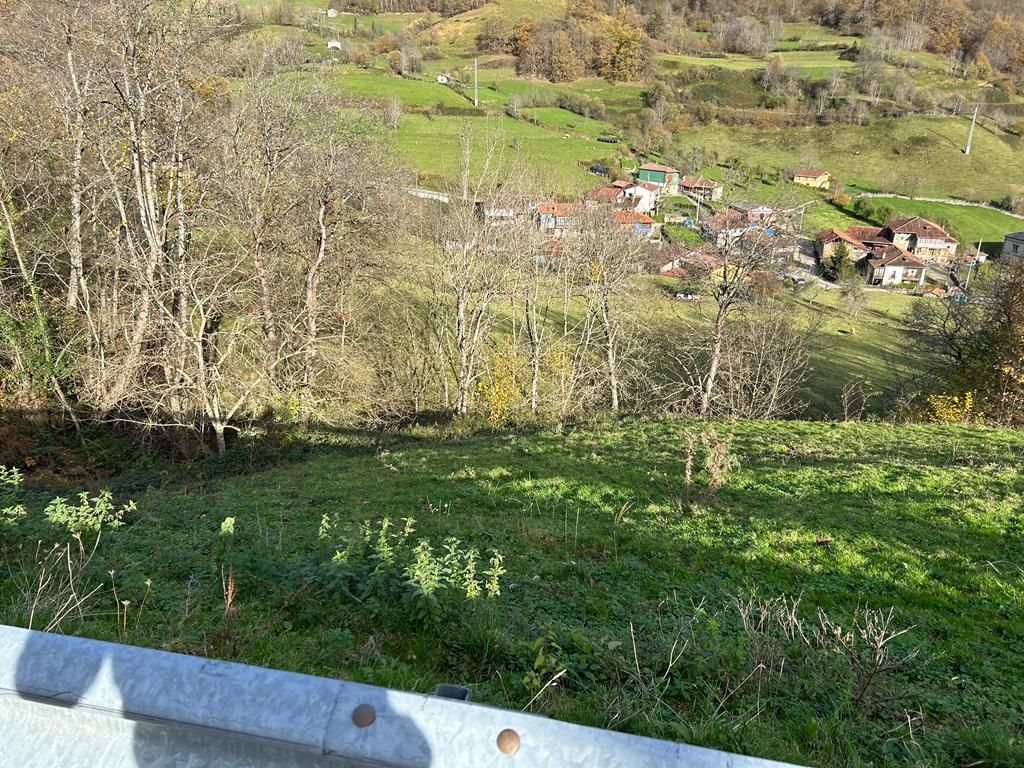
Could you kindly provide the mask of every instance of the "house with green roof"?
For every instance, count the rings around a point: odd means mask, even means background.
[[[679,191],[680,172],[674,168],[656,163],[645,163],[639,167],[636,176],[637,182],[647,182],[659,185],[664,195],[677,195]]]

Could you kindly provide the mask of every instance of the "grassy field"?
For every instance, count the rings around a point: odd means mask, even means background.
[[[682,148],[696,145],[715,150],[724,158],[737,157],[748,163],[773,168],[819,165],[827,169],[853,191],[915,193],[919,196],[991,199],[1022,186],[1018,180],[1024,178],[1024,153],[1013,138],[979,130],[975,137],[975,151],[968,157],[961,152],[969,130],[969,121],[963,119],[910,117],[894,120],[883,120],[864,126],[839,125],[781,129],[723,128],[717,125],[694,127],[676,137]]]
[[[401,77],[384,71],[364,69],[348,66],[339,66],[325,69],[319,79],[339,92],[348,96],[382,99],[398,97],[405,107],[442,105],[446,107],[472,108],[472,103],[447,86],[439,84],[434,79]],[[304,73],[301,77],[310,77]]]
[[[591,137],[606,136],[615,136],[616,132],[613,126],[603,121],[585,117],[558,107],[543,107],[524,110],[524,114],[546,127],[578,134],[584,134]]]
[[[409,163],[420,171],[425,184],[442,187],[457,171],[460,155],[460,134],[468,128],[475,148],[473,160],[474,168],[483,162],[483,149],[495,135],[500,141],[504,162],[520,161],[529,168],[541,189],[552,193],[577,194],[600,181],[585,170],[592,160],[614,155],[616,148],[598,142],[545,129],[526,122],[505,117],[477,118],[408,114],[403,117],[395,138],[396,148]]]
[[[892,208],[898,215],[913,216],[922,216],[931,220],[948,222],[961,242],[976,247],[981,241],[985,250],[993,254],[999,254],[1005,234],[1024,230],[1024,220],[996,210],[886,197],[872,199],[876,205]]]
[[[967,139],[968,119],[911,117],[856,126],[844,124],[781,129],[694,125],[672,137],[681,153],[695,145],[717,152],[721,159],[735,158],[770,170],[809,164],[826,167],[853,191],[890,192],[920,196],[992,199],[1024,190],[1024,156],[1019,139],[985,123],[979,128],[970,157],[960,151]],[[574,143],[589,137],[619,135],[634,123],[644,107],[645,83],[613,83],[596,77],[560,84],[517,77],[511,56],[481,55],[479,75],[481,110],[491,114],[479,122],[524,136],[534,150],[552,153],[534,163],[546,176],[542,183],[565,195],[580,191],[579,160],[608,156],[608,146],[560,145],[566,132]],[[481,19],[503,9],[519,12],[553,12],[549,2],[487,4],[477,11],[435,22],[428,34],[441,37],[444,58],[425,62],[422,75],[401,78],[391,74],[381,65],[367,70],[345,65],[312,65],[296,76],[324,81],[345,95],[378,99],[397,96],[409,111],[427,108],[473,109],[469,99],[433,81],[440,72],[452,73],[471,90],[473,53],[462,44],[444,44],[445,33],[465,37],[462,28],[475,30]],[[710,68],[718,75],[686,87],[691,98],[740,107],[757,107],[764,93],[754,76],[765,65],[762,58],[734,55],[718,60],[665,54],[658,57],[662,70],[670,73],[694,67]],[[815,78],[853,66],[834,50],[793,50],[797,46],[845,44],[849,42],[811,24],[787,31],[782,52],[786,64],[800,77]],[[437,147],[426,151],[417,130],[422,123],[415,119],[400,137],[401,151],[426,176],[449,175],[457,157],[449,152],[451,131],[440,121]],[[606,120],[583,118],[550,106],[559,94],[572,94],[600,100],[609,114]],[[343,25],[377,23],[382,30],[409,25],[422,17],[415,14],[394,14],[371,19],[349,16],[328,21]],[[544,126],[512,127],[502,112],[512,95],[523,96],[531,109],[524,113]],[[932,65],[909,71],[913,78],[929,78],[928,87],[940,88],[944,74]],[[268,23],[273,21],[272,7],[250,2],[248,10],[266,15]],[[313,12],[313,5],[297,8],[296,13]],[[548,132],[545,142],[536,130]]]
[[[920,360],[906,350],[911,349],[905,328],[905,317],[913,303],[924,299],[887,291],[866,291],[862,306],[852,315],[842,308],[839,292],[810,286],[797,291],[787,290],[780,298],[791,303],[794,312],[805,312],[820,316],[819,330],[811,345],[811,357],[809,377],[799,393],[804,415],[810,417],[833,418],[842,413],[841,396],[844,385],[858,381],[870,382],[869,389],[879,393],[868,405],[868,412],[881,415],[887,412],[893,391],[901,381],[919,372]],[[682,346],[691,337],[693,328],[708,329],[714,317],[714,307],[676,301],[670,298],[676,289],[662,278],[651,277],[642,280],[632,308],[644,324],[654,326],[667,338],[677,338]]]
[[[859,42],[860,38],[855,36],[839,34],[833,30],[809,22],[785,23],[782,38],[775,48],[779,50],[786,50],[802,46],[821,46],[838,45],[851,46]]]
[[[807,79],[823,79],[831,70],[847,70],[856,67],[856,62],[840,59],[840,51],[828,50],[817,51],[797,50],[783,50],[780,54],[787,67],[791,68],[796,76]],[[727,54],[721,57],[707,58],[703,57],[672,54],[659,54],[657,58],[660,64],[670,71],[690,67],[709,67],[742,71],[756,71],[765,69],[765,59],[739,54]]]
[[[474,701],[532,711],[557,718],[819,766],[1018,766],[1024,763],[1024,621],[1024,573],[1021,569],[1024,436],[1014,431],[882,424],[743,423],[714,425],[718,436],[733,435],[719,491],[712,493],[701,449],[689,498],[682,478],[686,438],[707,427],[681,422],[651,422],[507,435],[449,436],[423,429],[393,435],[297,433],[273,448],[238,444],[226,459],[177,468],[140,459],[107,479],[119,498],[138,502],[121,527],[106,530],[82,584],[102,584],[83,620],[66,620],[61,631],[420,691],[444,682],[468,684]],[[15,585],[32,562],[18,548],[69,540],[68,530],[42,516],[45,499],[70,490],[30,479],[23,491],[0,491],[0,508],[18,500],[28,513],[3,520],[2,558],[13,577],[1,583],[3,621],[25,623],[25,604]],[[892,608],[890,635],[883,672],[875,675],[856,627]],[[425,597],[420,586],[431,562],[442,573],[460,573]],[[484,594],[464,596],[469,550],[479,553],[475,577]],[[117,617],[108,570],[127,605]],[[221,577],[231,573],[234,591],[227,611]],[[495,551],[503,555],[503,575],[488,565]],[[394,532],[379,533],[385,518]]]

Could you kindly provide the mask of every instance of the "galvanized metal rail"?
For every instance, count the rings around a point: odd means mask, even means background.
[[[782,764],[695,747],[563,723],[541,717],[433,696],[405,693],[372,686],[116,644],[0,626],[0,766],[124,767],[165,766],[376,768],[486,768],[493,765],[508,768],[781,768]]]

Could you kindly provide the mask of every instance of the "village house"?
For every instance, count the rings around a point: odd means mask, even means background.
[[[537,205],[537,213],[539,225],[542,231],[557,237],[567,230],[578,226],[581,211],[579,203],[543,202]]]
[[[896,245],[922,259],[946,262],[954,260],[959,243],[954,239],[939,225],[921,217],[909,217],[890,221],[882,233]]]
[[[1002,248],[1001,254],[1003,258],[1014,257],[1024,257],[1024,232],[1018,232],[1006,235]]]
[[[937,224],[920,217],[895,219],[884,227],[850,227],[844,230],[830,229],[822,231],[816,238],[815,251],[820,263],[832,259],[841,241],[849,247],[852,260],[869,273],[869,282],[873,282],[875,269],[886,265],[880,264],[873,267],[866,262],[873,261],[912,258],[914,264],[908,264],[903,267],[894,262],[890,271],[884,273],[886,280],[876,283],[882,285],[923,281],[923,274],[917,275],[915,264],[927,269],[927,264],[936,261],[943,263],[953,263],[956,259],[956,254],[959,243]],[[911,275],[906,279],[893,277],[893,270],[904,269]]]
[[[815,251],[820,263],[831,262],[835,256],[840,244],[845,244],[849,252],[852,263],[857,263],[868,255],[869,249],[863,242],[848,232],[832,228],[820,232],[815,241]]]
[[[723,196],[723,185],[717,182],[703,177],[693,176],[683,176],[679,182],[679,188],[680,192],[702,202],[709,202],[720,201]]]
[[[492,224],[511,221],[517,216],[517,210],[511,203],[485,200],[476,201],[475,208],[476,212],[479,217],[486,222]]]
[[[730,210],[738,214],[747,222],[753,224],[764,224],[774,217],[776,212],[772,207],[762,203],[747,201],[737,201],[729,206]]]
[[[638,182],[624,189],[624,194],[628,201],[628,207],[637,212],[647,214],[654,212],[661,197],[662,188],[653,182]]]
[[[658,185],[648,182],[616,182],[596,187],[587,192],[584,198],[584,204],[588,207],[603,205],[630,210],[645,214],[650,214],[655,211],[661,195],[661,189]]]
[[[588,206],[601,205],[615,206],[623,203],[626,197],[624,188],[614,184],[609,184],[596,187],[588,191],[584,196],[584,204]]]
[[[893,245],[884,251],[866,259],[867,277],[868,284],[885,287],[910,287],[923,288],[927,270],[926,264],[898,246]]]
[[[704,276],[723,264],[724,260],[714,248],[708,245],[692,248],[680,245],[669,245],[657,250],[655,257],[655,264],[659,275],[665,277],[688,278]]]
[[[747,232],[757,228],[757,224],[752,222],[742,213],[735,210],[729,209],[720,211],[712,216],[703,218],[699,225],[700,232],[704,238],[718,248],[724,248],[734,243]]]
[[[645,163],[639,167],[636,176],[637,182],[649,182],[659,186],[663,194],[674,195],[679,194],[679,184],[680,174],[677,169],[656,163]]]
[[[831,176],[827,171],[817,168],[802,168],[794,171],[794,183],[800,185],[823,190],[828,190],[831,185]]]
[[[654,238],[657,228],[653,219],[648,215],[634,211],[628,210],[616,210],[612,212],[613,219],[624,229],[630,229],[636,238],[649,240]]]
[[[820,263],[825,263],[834,258],[841,243],[847,246],[851,260],[866,276],[867,284],[887,287],[912,285],[923,286],[927,271],[927,264],[904,248],[888,239],[886,229],[873,227],[851,227],[846,230],[828,229],[820,232],[815,241],[815,251]]]

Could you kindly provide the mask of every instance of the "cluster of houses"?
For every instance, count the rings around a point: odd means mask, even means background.
[[[925,218],[916,216],[895,219],[883,227],[850,227],[844,230],[828,229],[818,234],[815,252],[822,263],[832,260],[841,248],[845,247],[852,263],[856,264],[866,276],[868,284],[887,287],[898,286],[923,288],[929,264],[936,263],[947,265],[955,262],[959,243],[941,226]]]
[[[850,261],[861,271],[869,285],[923,290],[930,264],[952,267],[984,258],[970,247],[961,253],[960,243],[940,225],[918,215],[894,219],[881,227],[855,226],[844,229],[830,228],[819,233],[814,244],[814,254],[821,265],[832,261],[841,248],[845,248]],[[660,226],[653,217],[664,197],[684,195],[697,204],[721,202],[724,185],[710,178],[684,175],[671,166],[650,162],[640,165],[632,180],[614,180],[591,189],[579,202],[539,202],[535,208],[539,227],[554,240],[580,225],[582,217],[600,211],[640,240],[660,240]],[[699,231],[705,243],[698,248],[670,245],[659,248],[653,267],[664,276],[683,276],[695,268],[703,271],[724,264],[722,254],[732,244],[751,233],[776,236],[782,215],[772,207],[759,202],[739,201],[720,207],[708,205],[706,216],[684,222]],[[830,190],[834,178],[824,169],[810,167],[794,170],[793,183],[819,190]],[[1024,232],[1007,235],[1002,255],[1024,257]],[[778,238],[776,247],[794,249],[789,238]]]
[[[574,228],[587,210],[607,210],[611,218],[624,228],[628,228],[639,238],[653,240],[660,235],[660,227],[652,217],[662,199],[668,196],[687,194],[708,201],[722,199],[722,186],[718,182],[697,177],[682,176],[677,169],[656,163],[645,163],[638,168],[634,180],[614,180],[591,189],[580,202],[543,202],[537,205],[538,222],[542,230],[556,238]]]

